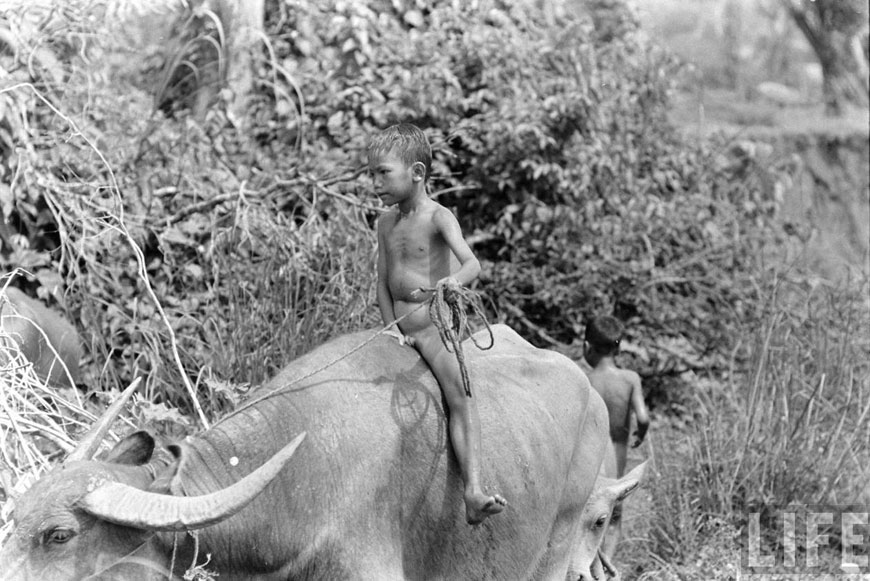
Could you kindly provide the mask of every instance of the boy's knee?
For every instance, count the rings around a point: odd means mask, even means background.
[[[437,358],[429,364],[430,368],[444,391],[450,394],[454,392],[464,394],[464,390],[461,371],[456,363],[444,358]]]
[[[442,385],[442,390],[448,405],[453,413],[467,413],[471,404],[470,400],[465,393],[464,389],[461,384],[453,385],[447,387]]]

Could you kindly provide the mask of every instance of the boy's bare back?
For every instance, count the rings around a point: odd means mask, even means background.
[[[608,366],[604,368],[592,368],[587,375],[593,387],[601,396],[607,407],[609,415],[611,441],[628,446],[631,424],[631,416],[633,408],[632,396],[641,390],[641,382],[638,374],[630,370],[621,369],[614,366]]]
[[[608,410],[611,441],[613,445],[616,458],[617,478],[624,474],[627,463],[627,451],[631,434],[631,421],[633,413],[637,422],[636,438],[631,447],[637,447],[643,440],[649,423],[642,393],[640,377],[637,373],[616,367],[611,361],[601,362],[586,373],[593,388],[600,394]]]

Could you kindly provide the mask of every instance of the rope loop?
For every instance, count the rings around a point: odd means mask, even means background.
[[[477,348],[483,350],[491,349],[494,344],[494,336],[484,311],[480,293],[462,286],[451,277],[438,282],[429,303],[429,316],[439,333],[442,343],[447,351],[455,354],[460,368],[463,385],[467,397],[472,397],[469,377],[462,344],[463,337],[470,336],[472,341]],[[482,320],[489,336],[489,345],[485,346],[473,335],[468,322],[468,309]]]

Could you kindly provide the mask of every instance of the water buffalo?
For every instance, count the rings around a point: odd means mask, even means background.
[[[91,579],[152,580],[181,575],[194,564],[219,574],[219,581],[246,580],[565,580],[581,531],[581,515],[609,443],[606,408],[575,363],[559,354],[534,348],[506,326],[494,326],[495,346],[491,351],[465,350],[480,409],[483,440],[482,480],[509,500],[504,512],[477,526],[466,525],[460,472],[449,446],[443,400],[433,377],[414,349],[371,331],[340,337],[295,361],[251,395],[249,402],[205,432],[163,450],[140,432],[120,443],[105,462],[81,460],[89,454],[80,452],[37,482],[15,503],[13,528],[0,554],[0,568],[6,581]],[[246,505],[237,500],[234,515],[214,497],[260,466],[302,431],[308,435],[286,468]]]
[[[36,375],[42,380],[52,385],[72,387],[80,381],[79,363],[82,356],[81,342],[75,328],[59,313],[47,307],[39,301],[30,297],[16,287],[8,287],[0,290],[0,347],[11,348],[5,341],[13,340],[21,354],[33,365]],[[5,355],[0,351],[0,364],[5,364]]]

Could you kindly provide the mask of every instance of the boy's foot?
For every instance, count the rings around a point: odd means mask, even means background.
[[[500,513],[508,503],[502,496],[497,494],[490,496],[479,493],[479,494],[467,496],[465,500],[466,506],[466,519],[468,524],[473,525],[477,525],[481,523],[488,517]]]

